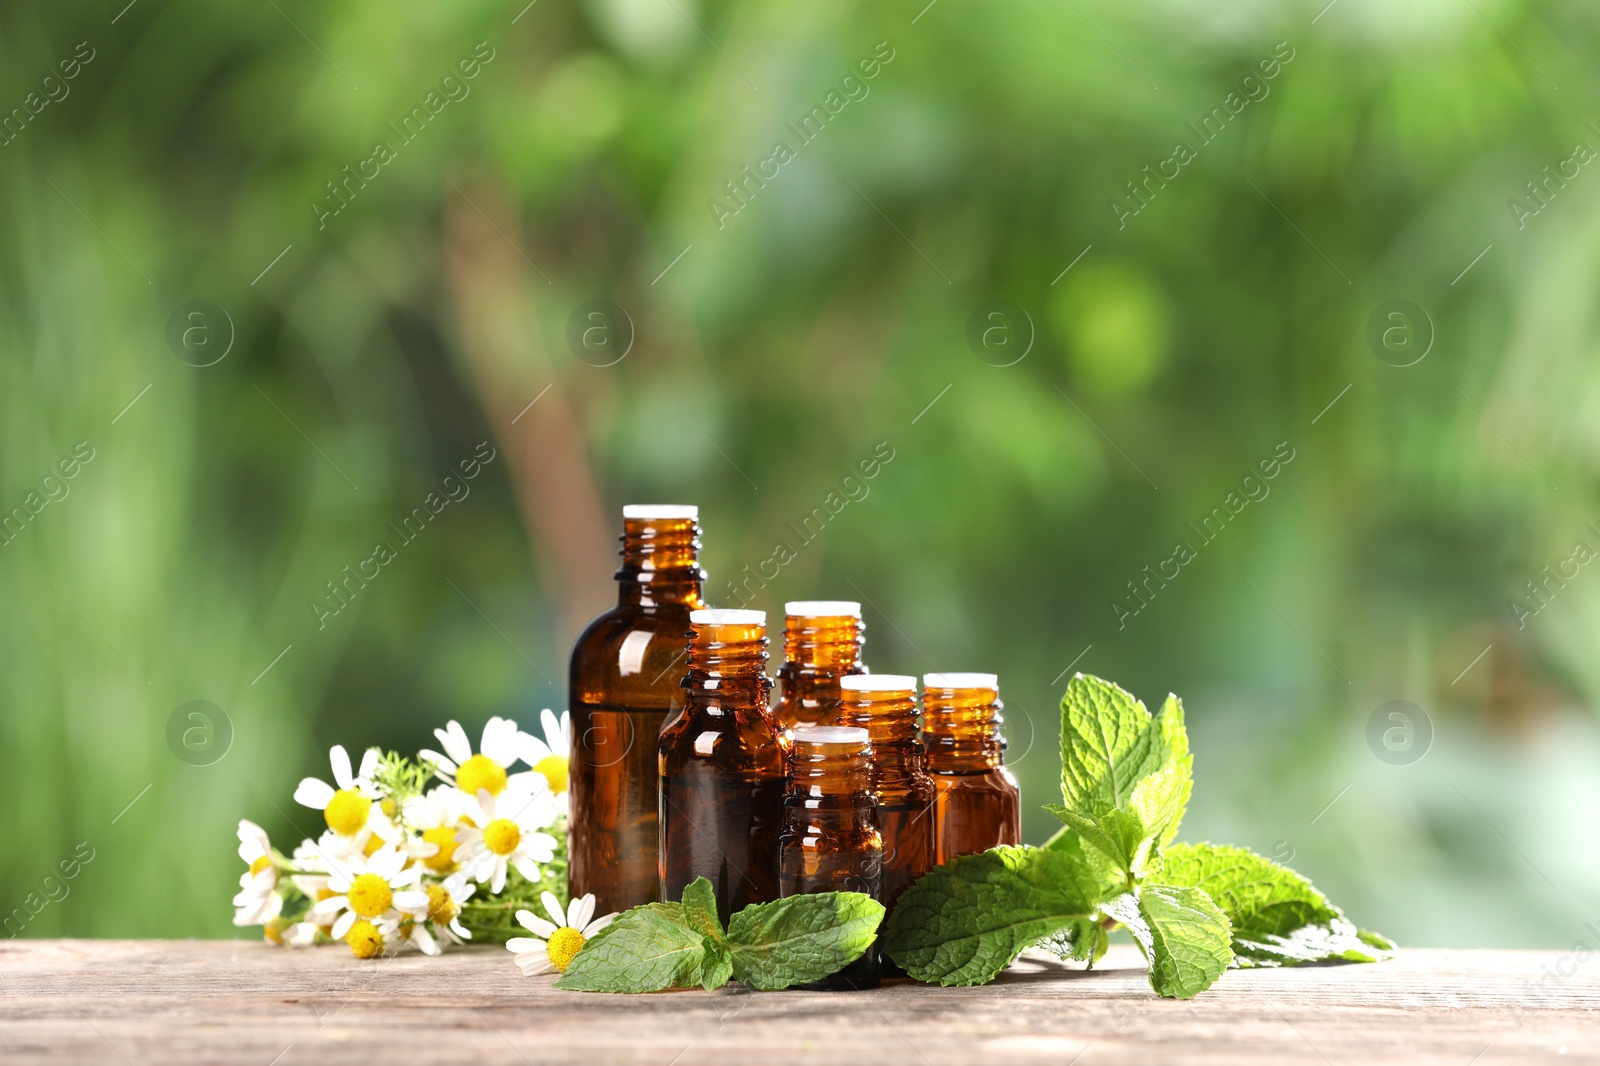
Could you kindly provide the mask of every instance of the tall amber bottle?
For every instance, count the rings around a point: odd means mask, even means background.
[[[690,882],[703,875],[712,883],[721,919],[749,904],[777,899],[777,837],[781,821],[786,778],[783,749],[767,702],[772,682],[764,673],[768,657],[764,612],[741,610],[696,610],[690,616],[685,706],[663,727],[658,744],[660,815],[659,871],[661,899],[676,901]]]
[[[840,696],[839,680],[844,676],[868,672],[861,660],[864,632],[860,604],[852,601],[795,601],[785,604],[785,663],[779,671],[780,699],[773,712],[786,737],[798,725],[837,725]]]
[[[569,704],[572,716],[572,750],[570,770],[569,889],[574,897],[593,892],[598,913],[623,910],[659,898],[657,740],[667,718],[683,706],[684,641],[691,611],[701,607],[704,573],[696,561],[700,545],[697,507],[689,506],[630,506],[624,508],[618,605],[589,624],[574,645],[570,669]]]
[[[882,901],[883,840],[877,824],[876,803],[871,787],[871,750],[868,731],[861,728],[800,726],[792,732],[788,763],[788,786],[784,802],[784,819],[779,838],[779,896],[831,891],[855,891]],[[804,987],[816,990],[876,988],[880,980],[879,953],[875,946],[855,962],[825,980]]]
[[[868,729],[873,753],[871,779],[884,846],[883,902],[891,910],[901,891],[936,865],[934,808],[937,789],[925,769],[925,751],[918,733],[917,679],[911,675],[850,675],[841,679],[841,724]],[[883,972],[890,976],[903,976],[903,971],[887,957],[882,958]]]
[[[993,674],[967,673],[931,673],[923,676],[923,723],[928,769],[937,790],[935,813],[936,861],[941,864],[956,856],[981,852],[995,846],[1020,844],[1020,793],[1017,779],[1003,763],[1005,743],[1000,731],[1003,722],[997,677]]]

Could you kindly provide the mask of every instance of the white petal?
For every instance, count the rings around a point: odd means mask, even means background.
[[[379,749],[369,747],[363,755],[358,772],[359,777],[370,782],[379,765],[380,759]]]
[[[324,810],[334,797],[335,789],[319,779],[307,777],[300,782],[293,796],[295,801],[305,806],[320,810]]]
[[[497,856],[494,861],[493,876],[491,882],[491,892],[498,895],[504,888],[507,876],[507,863],[505,859]]]
[[[537,862],[521,848],[510,856],[510,861],[521,875],[530,882],[537,882],[541,877],[541,871]]]
[[[424,954],[431,956],[437,956],[441,954],[441,949],[427,929],[419,923],[412,929],[412,939]]]
[[[559,721],[548,707],[541,712],[541,721],[547,744],[555,754],[570,756],[570,742],[568,734],[570,726],[570,713],[564,710]]]
[[[508,776],[506,788],[502,794],[519,811],[525,807],[527,802],[540,793],[549,791],[549,781],[542,772],[529,770],[516,773]]]
[[[593,916],[597,901],[592,893],[587,893],[578,900],[574,900],[569,909],[569,924],[574,928],[580,931],[584,930]]]
[[[348,908],[348,897],[343,895],[337,895],[319,901],[312,906],[311,913],[321,917],[330,917],[339,912]]]
[[[541,895],[541,899],[553,922],[558,926],[566,925],[566,920],[558,899],[554,894],[545,890]]]
[[[484,788],[480,788],[477,793],[476,801],[480,812],[483,816],[485,825],[496,818],[496,804],[493,796]]]
[[[543,833],[535,832],[524,836],[519,849],[541,863],[552,861],[557,843],[555,838]]]
[[[592,936],[609,925],[620,915],[617,911],[594,920],[586,929],[582,931],[586,939]]]
[[[332,928],[330,935],[336,940],[343,940],[358,918],[353,911],[345,911],[335,923]]]
[[[454,934],[464,940],[470,940],[472,937],[472,933],[460,924],[459,918],[451,920],[449,928]]]
[[[519,923],[525,928],[541,937],[548,938],[554,935],[558,927],[552,924],[528,910],[519,910],[516,916]]]
[[[441,735],[437,729],[435,732],[446,752],[458,765],[468,760],[472,755],[471,744],[465,732],[457,721],[452,720],[447,723],[447,731]]]
[[[549,972],[554,968],[546,953],[539,954],[529,954],[517,957],[516,962],[524,976],[532,976],[541,975]]]
[[[504,766],[514,762],[518,756],[518,747],[517,740],[519,733],[515,723],[502,718],[491,718],[484,728],[480,750],[487,757]]]
[[[437,771],[453,776],[458,770],[457,764],[445,756],[428,749],[424,749],[419,752],[419,757],[422,761],[432,764]]]
[[[372,855],[367,864],[367,870],[387,880],[391,880],[400,872],[406,861],[406,855],[391,845],[384,845]]]
[[[535,951],[545,951],[547,947],[547,941],[541,939],[524,937],[511,938],[506,943],[507,949],[518,954]]]
[[[354,780],[351,767],[351,761],[345,748],[341,745],[334,745],[330,752],[330,760],[335,780],[340,789],[350,789],[354,787]]]
[[[429,905],[429,898],[427,893],[422,891],[400,891],[393,894],[394,907],[402,911],[426,913]]]

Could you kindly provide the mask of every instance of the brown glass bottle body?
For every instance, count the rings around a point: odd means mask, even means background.
[[[659,794],[659,872],[661,899],[680,900],[684,887],[700,876],[712,883],[722,921],[744,906],[777,898],[777,841],[786,779],[782,746],[767,702],[772,681],[764,674],[768,656],[763,614],[748,611],[705,611],[692,616],[683,709],[666,723],[658,742]]]
[[[873,752],[871,780],[884,847],[883,902],[891,913],[900,893],[936,865],[934,811],[936,788],[925,768],[925,752],[919,736],[915,678],[892,675],[866,675],[842,681],[841,724],[868,729]],[[885,976],[901,976],[905,973],[886,956],[881,960]]]
[[[928,769],[937,790],[935,813],[936,862],[943,863],[956,856],[981,852],[995,846],[1020,844],[1020,790],[1015,776],[1003,765],[1002,706],[992,675],[928,675],[924,676],[923,725]]]
[[[839,724],[840,678],[868,672],[861,659],[865,628],[860,619],[859,603],[796,603],[788,605],[785,621],[785,662],[778,672],[780,697],[774,708],[775,717],[786,738],[793,729],[802,725],[832,726]],[[813,608],[837,608],[839,613],[819,614],[808,612]]]
[[[569,705],[572,717],[570,780],[569,890],[574,897],[593,892],[598,913],[623,910],[659,898],[657,740],[665,721],[683,706],[682,664],[690,611],[700,608],[704,575],[697,562],[700,529],[694,518],[624,518],[618,605],[591,622],[574,644],[569,679]]]
[[[871,787],[871,750],[866,730],[800,726],[791,737],[783,821],[779,839],[779,896],[831,891],[858,891],[882,902],[884,847],[876,816],[876,803]],[[823,980],[803,987],[814,990],[855,990],[876,987],[880,981],[879,949],[875,945],[849,966]]]

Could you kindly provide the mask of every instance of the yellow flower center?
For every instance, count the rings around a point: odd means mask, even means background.
[[[457,846],[454,827],[436,827],[424,831],[422,835],[424,842],[438,845],[438,853],[423,859],[424,865],[431,870],[445,874],[454,868],[455,862],[453,857]]]
[[[369,838],[363,848],[363,852],[366,857],[370,857],[378,851],[386,842],[374,832]]]
[[[371,918],[385,913],[393,904],[393,894],[390,885],[380,876],[370,873],[363,873],[355,877],[347,894],[351,910],[362,918]]]
[[[585,942],[585,937],[577,930],[570,927],[559,927],[547,942],[547,951],[550,961],[557,970],[564,973]]]
[[[507,781],[506,769],[482,754],[472,756],[458,767],[456,778],[458,787],[470,796],[475,796],[480,789],[486,790],[493,796],[505,788]]]
[[[267,942],[282,946],[283,942],[282,934],[289,925],[289,921],[280,917],[269,920],[263,926],[263,932],[264,938]]]
[[[460,907],[442,885],[428,885],[428,918],[430,922],[443,926],[449,925],[460,914]]]
[[[326,822],[329,828],[340,835],[353,836],[366,826],[372,804],[371,798],[354,789],[342,789],[335,792],[324,812]]]
[[[381,954],[384,948],[384,938],[376,926],[366,920],[358,920],[351,927],[346,937],[346,941],[350,946],[355,957],[363,959],[373,958]]]
[[[534,767],[536,771],[544,775],[548,781],[552,792],[558,794],[566,791],[568,786],[569,766],[568,757],[552,754],[539,761]]]
[[[501,856],[509,855],[515,851],[521,842],[521,829],[513,822],[504,818],[491,821],[484,831],[485,845],[494,853]]]
[[[249,873],[252,877],[262,870],[272,865],[272,858],[268,855],[262,855],[252,862],[249,868]]]

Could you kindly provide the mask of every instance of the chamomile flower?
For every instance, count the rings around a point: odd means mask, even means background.
[[[553,824],[557,816],[554,799],[541,777],[536,791],[531,794],[509,793],[497,798],[486,789],[478,790],[472,824],[459,829],[456,835],[460,846],[455,855],[465,871],[478,882],[489,884],[491,893],[499,894],[505,886],[508,866],[514,866],[525,879],[536,882],[540,876],[539,862],[549,862],[554,856],[557,840],[542,830]]]
[[[547,890],[541,896],[550,922],[527,910],[518,910],[516,920],[535,936],[510,939],[505,946],[515,954],[515,962],[524,975],[531,976],[556,970],[564,973],[577,953],[591,937],[609,924],[617,915],[613,913],[591,921],[595,907],[595,897],[591,893],[572,901],[564,914],[557,898]]]
[[[231,900],[237,909],[233,921],[236,926],[262,925],[280,916],[283,900],[277,889],[278,871],[266,833],[256,823],[241,819],[237,830],[240,858],[249,864],[249,869],[239,880],[241,891]]]
[[[544,740],[527,733],[518,734],[521,758],[537,772],[544,775],[552,792],[558,796],[563,809],[568,786],[570,751],[570,712],[563,711],[559,720],[549,708],[540,711]]]
[[[535,792],[542,785],[549,787],[542,775],[529,771],[510,773],[509,769],[520,757],[522,748],[534,738],[520,731],[514,721],[492,716],[484,726],[479,753],[474,754],[468,737],[458,722],[450,720],[445,730],[435,729],[435,734],[444,750],[444,754],[425,749],[418,753],[422,760],[433,765],[436,775],[470,797],[484,789],[496,796],[508,789],[525,794]]]
[[[316,778],[307,777],[301,781],[294,794],[294,799],[303,805],[322,811],[329,829],[345,837],[354,837],[367,828],[380,793],[370,777],[378,768],[380,756],[377,749],[370,749],[363,755],[359,774],[352,774],[350,759],[343,745],[335,745],[330,752],[330,760],[337,789]]]
[[[420,839],[407,842],[406,849],[411,857],[422,862],[432,873],[442,875],[454,872],[457,867],[457,829],[465,824],[474,805],[471,798],[453,786],[441,785],[407,801],[404,811],[406,824],[420,832]]]
[[[459,918],[463,903],[472,896],[477,886],[469,882],[465,874],[457,874],[441,882],[431,883],[426,886],[427,905],[414,913],[408,937],[424,954],[435,956],[440,954],[443,945],[459,945],[471,938],[471,933],[460,922]],[[401,932],[407,932],[404,923]]]
[[[405,914],[427,906],[427,893],[413,889],[423,870],[414,865],[408,867],[406,855],[395,847],[386,845],[368,858],[351,859],[330,873],[328,886],[335,894],[316,903],[310,912],[313,918],[335,918],[329,934],[335,939],[345,939],[359,923],[365,925],[357,937],[364,946],[351,939],[352,950],[360,957],[373,957],[362,953],[376,937],[381,944],[372,954],[380,953],[386,936]]]

